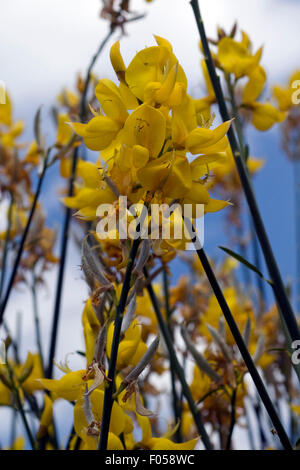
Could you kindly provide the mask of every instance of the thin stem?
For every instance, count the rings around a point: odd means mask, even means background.
[[[177,376],[180,382],[182,387],[183,393],[188,403],[189,407],[194,419],[195,424],[200,435],[207,450],[211,450],[213,448],[206,430],[203,423],[200,411],[197,407],[195,403],[188,385],[186,381],[184,372],[178,360],[168,328],[164,321],[159,305],[158,300],[156,296],[151,283],[147,285],[147,289],[155,312],[159,325],[161,331],[170,356]],[[144,268],[144,273],[146,280],[148,277],[148,273],[146,268]]]
[[[43,374],[44,376],[44,363],[41,338],[40,324],[38,308],[37,296],[36,287],[36,279],[34,271],[32,271],[32,280],[31,289],[33,305],[34,320],[35,328],[36,342],[40,358]]]
[[[38,183],[37,188],[31,208],[24,232],[23,233],[16,256],[6,292],[3,300],[0,307],[0,325],[2,324],[5,310],[8,301],[10,296],[15,279],[21,259],[24,247],[26,240],[31,224],[35,211],[42,187],[42,186],[48,165],[48,158],[50,153],[49,149],[44,159],[42,171]]]
[[[252,217],[254,225],[264,256],[272,282],[273,291],[291,336],[292,340],[299,340],[300,336],[299,329],[282,280],[262,219],[255,197],[251,182],[237,142],[232,125],[227,134],[234,158],[241,182]],[[216,72],[212,57],[210,51],[203,22],[200,12],[199,5],[197,0],[191,0],[191,4],[194,14],[202,43],[205,59],[209,74],[214,90],[222,119],[226,121],[230,119],[219,78]]]
[[[234,84],[232,83],[230,74],[226,74],[226,80],[230,97],[230,102],[231,104],[233,117],[235,118],[234,123],[234,124],[238,138],[240,148],[243,160],[246,161],[245,147],[244,142],[243,127],[236,102],[235,97],[235,91]]]
[[[12,414],[10,438],[11,447],[13,447],[14,442],[16,437],[16,430],[18,414],[17,410],[14,407]],[[21,336],[21,325],[22,327],[21,318],[21,314],[19,311],[17,314],[16,336],[16,343],[20,348]],[[13,352],[16,353],[16,351]],[[14,358],[17,359],[17,358],[18,357]]]
[[[8,361],[7,356],[6,359],[6,366],[8,370],[9,375],[13,393],[16,399],[18,410],[20,412],[23,423],[26,430],[27,435],[31,445],[32,449],[35,450],[36,446],[35,441],[31,432],[29,424],[27,420],[27,419],[20,396],[18,388],[15,383],[13,375],[13,371]]]
[[[233,432],[236,421],[236,403],[237,387],[233,389],[231,399],[231,421],[228,436],[226,446],[226,450],[230,450],[232,437]]]
[[[123,316],[130,287],[130,283],[134,262],[140,242],[140,238],[136,238],[133,242],[128,261],[125,274],[120,299],[116,311],[116,315],[114,325],[114,331],[108,374],[109,384],[106,388],[104,398],[103,411],[100,434],[99,450],[106,450],[107,448],[108,437],[111,414],[113,403],[113,397],[114,383],[116,368],[118,350],[119,346],[121,329]]]
[[[11,191],[10,194],[10,201],[8,213],[8,221],[4,244],[3,254],[1,266],[1,270],[0,289],[0,301],[1,299],[5,280],[6,268],[7,257],[8,251],[8,247],[10,238],[10,234],[12,221],[12,212],[14,201],[13,193]]]
[[[66,259],[72,210],[70,208],[66,208],[63,226],[63,231],[60,252],[60,261],[59,266],[56,291],[52,326],[48,362],[47,377],[51,378],[53,374],[53,361],[55,354],[59,319],[63,287],[64,274]],[[87,71],[84,89],[81,99],[79,116],[81,123],[86,118],[86,104],[88,88],[90,83],[92,69],[95,63],[114,31],[114,28],[110,28],[109,32],[101,42],[94,56],[93,56]],[[71,175],[69,180],[68,197],[72,197],[74,190],[74,183],[79,153],[79,147],[76,147],[73,153]]]
[[[175,422],[176,423],[181,423],[181,412],[179,406],[179,399],[178,394],[176,388],[176,378],[174,372],[174,366],[171,355],[170,358],[170,370],[172,393],[173,407],[173,411]],[[168,273],[165,267],[163,270],[163,283],[165,302],[166,313],[168,325],[169,332],[172,338],[172,332],[170,322],[171,313],[170,309],[169,294],[169,288]],[[182,442],[182,438],[180,428],[180,424],[179,424],[178,428],[175,434],[177,442]]]

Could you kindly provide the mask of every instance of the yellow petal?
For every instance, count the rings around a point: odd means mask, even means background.
[[[244,43],[239,43],[233,39],[229,37],[224,37],[219,41],[218,48],[218,52],[217,56],[218,60],[226,72],[235,74],[234,75],[238,78],[242,76],[247,75],[258,65],[262,53],[262,49],[258,50],[255,55],[251,55],[248,49]]]
[[[96,209],[100,204],[109,203],[113,202],[116,198],[110,190],[106,189],[96,189],[85,187],[80,189],[77,194],[73,197],[67,197],[62,200],[67,207],[77,209],[81,209],[85,207],[92,207]]]
[[[278,105],[280,111],[287,111],[291,108],[293,104],[290,90],[279,86],[274,86],[272,91],[274,96],[277,101]]]
[[[265,131],[269,129],[276,123],[282,122],[285,119],[286,113],[278,111],[276,108],[269,103],[261,103],[255,102],[253,104],[254,108],[252,122],[256,129],[261,131]]]
[[[155,101],[158,103],[163,103],[167,101],[171,94],[174,88],[176,81],[178,70],[178,64],[177,64],[172,67],[160,88],[155,94]]]
[[[242,103],[250,103],[254,101],[258,98],[262,91],[264,87],[266,79],[266,74],[264,68],[259,65],[249,74],[249,79],[243,91],[242,98]]]
[[[103,79],[98,82],[95,90],[95,94],[105,114],[110,118],[114,120],[123,124],[126,119],[128,115],[127,111],[122,99],[119,89],[111,80],[107,79]]]
[[[223,123],[216,128],[215,129],[199,128],[194,129],[187,137],[185,142],[186,148],[189,151],[193,154],[202,153],[214,153],[224,151],[228,145],[227,138],[224,138],[231,124],[231,120]]]
[[[123,60],[122,56],[120,52],[120,45],[119,40],[112,45],[112,46],[110,50],[110,59],[113,67],[117,76],[118,76],[119,80],[124,80],[124,78],[126,67]]]
[[[210,212],[216,212],[221,210],[227,206],[229,205],[229,203],[228,201],[218,200],[210,198],[209,202],[206,204],[204,209],[205,211],[205,213]]]
[[[132,110],[138,107],[138,101],[134,94],[132,92],[127,85],[122,82],[121,82],[119,86],[119,89],[122,100],[124,104],[128,110]]]
[[[78,135],[82,136],[87,147],[92,150],[102,150],[109,146],[115,137],[120,129],[120,124],[106,116],[98,116],[91,119],[88,124],[72,123],[72,126],[74,130]]]
[[[225,152],[221,152],[217,153],[214,153],[206,155],[202,155],[193,160],[190,166],[191,167],[192,177],[195,181],[206,174],[208,169],[215,168],[217,166],[226,164],[228,161],[228,154]]]
[[[162,113],[158,110],[144,103],[131,113],[127,119],[124,127],[122,131],[123,143],[129,146],[140,145],[148,149],[151,158],[155,158],[159,153],[165,140],[166,128],[166,121]]]
[[[10,126],[12,122],[12,107],[10,98],[8,94],[6,92],[5,95],[5,103],[1,104],[0,105],[0,124],[3,124],[7,126]]]
[[[108,438],[107,449],[108,450],[124,450],[123,444],[122,443],[119,437],[114,434],[115,433],[109,432]]]
[[[87,161],[81,160],[79,160],[77,166],[77,171],[78,175],[82,178],[86,186],[92,188],[99,188],[99,186],[101,182],[101,175],[99,170],[96,164]]]
[[[190,203],[195,202],[199,204],[208,204],[210,197],[208,192],[204,185],[200,182],[194,182],[193,180],[191,187],[189,191],[186,195],[183,201],[186,205]]]
[[[173,108],[172,113],[173,120],[175,120],[175,125],[178,128],[175,132],[176,127],[172,131],[172,136],[173,140],[176,139],[174,143],[182,144],[183,135],[185,138],[187,133],[193,131],[197,126],[197,121],[195,104],[195,100],[194,100],[186,94],[180,105]],[[186,133],[184,136],[184,128]]]
[[[163,68],[167,61],[169,56],[169,52],[167,48],[160,46],[154,46],[142,50],[135,55],[128,67],[125,73],[125,79],[130,89],[135,96],[142,101],[144,100],[144,92],[147,85],[151,82],[162,81],[163,73]]]
[[[62,378],[58,380],[50,379],[39,379],[39,381],[48,391],[54,392],[55,398],[62,398],[69,401],[75,401],[77,398],[83,383],[82,378],[85,374],[86,370],[80,370],[78,371],[72,372],[65,374]]]
[[[70,140],[73,134],[72,129],[68,123],[69,123],[70,119],[68,115],[66,114],[59,114],[58,117],[58,122],[57,131],[56,142],[61,145],[63,146],[67,144]]]
[[[176,443],[171,441],[171,440],[164,438],[152,438],[151,441],[151,450],[193,450],[195,447],[198,440],[198,438],[197,438],[187,441],[183,443]]]
[[[133,164],[135,168],[139,168],[144,167],[147,163],[149,159],[149,150],[146,148],[139,145],[135,145],[133,148]]]
[[[37,142],[34,140],[30,145],[30,146],[26,155],[24,159],[24,163],[30,163],[34,165],[38,165],[39,163],[40,158],[41,154],[38,147]]]
[[[53,404],[51,399],[46,393],[44,396],[44,409],[40,420],[40,424],[39,429],[37,433],[37,439],[41,439],[46,433],[48,428],[52,422],[53,416]]]

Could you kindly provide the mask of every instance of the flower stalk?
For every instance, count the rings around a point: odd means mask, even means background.
[[[120,338],[123,316],[127,300],[130,287],[131,276],[133,269],[134,261],[136,257],[138,248],[141,240],[137,238],[133,241],[128,261],[124,278],[120,299],[116,310],[116,314],[114,326],[114,331],[111,354],[109,363],[108,378],[109,382],[105,391],[102,420],[100,434],[99,450],[106,450],[107,448],[108,437],[113,401],[114,381],[116,369],[118,350]]]

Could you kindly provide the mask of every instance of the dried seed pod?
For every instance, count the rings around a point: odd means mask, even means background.
[[[142,240],[140,247],[139,255],[134,269],[133,272],[139,275],[143,275],[143,269],[147,262],[150,254],[150,240],[148,239],[144,239],[146,240]]]
[[[120,192],[115,184],[107,175],[103,175],[103,179],[109,188],[115,195],[117,197],[119,197],[121,195]]]
[[[212,381],[217,382],[217,383],[221,381],[221,378],[218,373],[214,371],[208,362],[196,348],[192,342],[190,337],[186,330],[181,325],[181,334],[184,340],[188,350],[191,354],[200,370],[210,377]]]
[[[91,406],[90,397],[89,398],[88,388],[86,384],[85,388],[85,392],[83,396],[83,403],[82,408],[87,421],[89,425],[94,421],[94,418]]]
[[[84,395],[90,396],[93,391],[100,386],[103,382],[105,377],[104,373],[99,367],[98,363],[94,363],[92,366],[94,373],[95,374],[94,381],[90,388],[86,391]]]
[[[100,299],[98,303],[94,304],[92,304],[93,308],[100,325],[103,325],[105,320],[105,316],[104,314],[106,301],[107,299],[107,291],[105,291],[100,295]]]
[[[265,339],[264,335],[260,335],[258,339],[256,349],[252,357],[254,363],[257,363],[258,361],[261,357],[264,352],[265,340]]]
[[[215,328],[208,324],[206,325],[212,337],[219,348],[222,352],[224,356],[228,361],[228,362],[232,362],[233,356],[232,358],[232,353],[230,349],[218,332]]]
[[[129,383],[133,382],[137,380],[139,376],[150,362],[152,359],[158,347],[159,343],[159,336],[157,336],[153,341],[139,362],[124,380],[125,383]]]
[[[137,304],[136,299],[136,294],[134,294],[129,303],[127,307],[126,313],[124,316],[121,329],[121,334],[123,334],[126,332],[133,320],[136,309]]]
[[[247,347],[249,346],[251,331],[251,322],[250,317],[248,317],[243,333],[243,338],[245,343]]]
[[[141,401],[140,396],[139,388],[137,383],[135,381],[134,386],[135,402],[136,410],[137,414],[138,414],[141,416],[145,416],[149,418],[155,416],[153,412],[144,407]]]
[[[225,338],[226,337],[225,326],[225,322],[224,317],[220,316],[219,321],[219,332],[221,336],[221,337]]]
[[[82,268],[89,281],[96,279],[102,286],[113,287],[109,280],[105,276],[105,269],[102,265],[100,261],[96,257],[93,250],[89,245],[87,241],[87,237],[84,238],[82,245]]]
[[[107,322],[106,322],[99,332],[95,343],[94,359],[98,364],[103,365],[104,361],[105,350],[107,331]]]

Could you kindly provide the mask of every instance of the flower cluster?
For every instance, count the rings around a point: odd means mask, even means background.
[[[73,122],[72,126],[75,132],[81,136],[89,149],[101,152],[98,164],[80,161],[78,173],[84,183],[78,188],[74,197],[66,198],[65,202],[69,207],[78,209],[77,215],[88,220],[95,220],[98,205],[106,203],[114,203],[119,195],[126,196],[131,203],[170,204],[175,200],[181,205],[190,204],[194,207],[198,204],[204,204],[204,212],[214,212],[225,207],[228,202],[211,199],[206,186],[207,174],[211,168],[222,164],[227,160],[228,142],[226,135],[231,122],[224,123],[210,130],[211,119],[205,120],[201,112],[197,111],[197,101],[187,93],[187,81],[185,73],[179,64],[168,41],[156,36],[157,45],[139,51],[126,68],[117,42],[112,46],[110,56],[113,67],[119,80],[119,86],[107,79],[99,80],[95,90],[95,94],[100,104],[100,109],[93,109],[94,116],[87,124]],[[161,243],[160,252],[172,250],[172,239]],[[174,217],[173,223],[184,223]],[[196,157],[190,161],[189,154]]]

